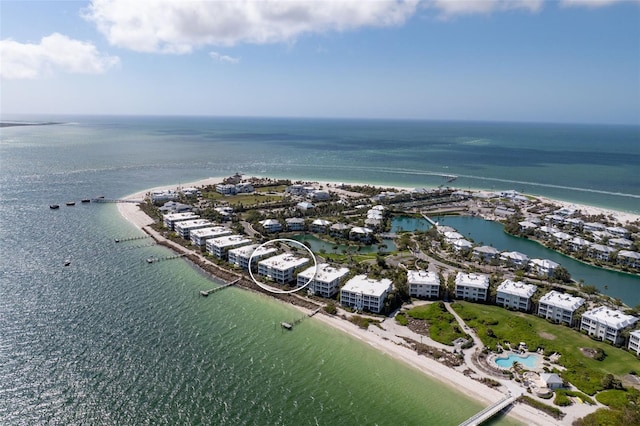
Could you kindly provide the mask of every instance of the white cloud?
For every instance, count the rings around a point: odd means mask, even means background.
[[[220,46],[232,46],[241,43],[263,44],[295,41],[300,36],[305,34],[352,30],[364,27],[379,27],[401,25],[415,13],[418,0],[343,1],[339,0],[309,1],[247,0],[225,1],[184,1],[162,0],[134,1],[128,0],[93,0],[83,13],[84,18],[95,23],[111,44],[142,52],[189,53],[195,48],[207,45]]]
[[[104,73],[108,68],[115,66],[120,63],[118,57],[101,54],[92,43],[71,39],[64,35],[58,33],[54,33],[42,38],[39,44],[21,43],[10,39],[0,40],[0,56],[1,60],[0,77],[8,79],[34,79],[52,73],[56,70],[71,73],[96,74]]]
[[[489,14],[493,12],[517,9],[523,9],[532,12],[536,12],[542,9],[544,2],[543,0],[431,0],[426,6],[440,10],[443,17],[449,17],[457,15],[480,14]]]
[[[240,62],[240,58],[228,56],[226,55],[222,55],[217,52],[211,52],[210,51],[209,56],[213,59],[217,61],[229,63],[234,64],[236,64]]]
[[[629,3],[640,3],[640,0],[561,0],[561,5],[566,6],[577,6],[594,8],[599,7],[607,6],[611,5],[615,3],[620,3],[624,2]]]

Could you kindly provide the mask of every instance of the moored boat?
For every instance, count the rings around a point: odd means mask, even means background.
[[[66,205],[69,206],[75,206],[75,202],[67,202]]]
[[[57,204],[52,204],[48,207],[50,207],[50,209],[59,209],[60,206]]]
[[[89,199],[82,199],[81,202],[84,203],[90,203],[91,200]]]

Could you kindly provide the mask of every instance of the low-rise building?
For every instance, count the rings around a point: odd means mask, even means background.
[[[530,299],[538,288],[534,285],[512,280],[506,279],[498,286],[497,291],[496,304],[506,308],[508,308],[525,311],[525,312],[529,310],[531,306]]]
[[[251,260],[252,271],[257,265],[259,260],[276,253],[277,249],[274,247],[270,247],[266,245],[251,244],[228,250],[228,262],[233,265],[248,271],[249,265],[250,258]]]
[[[223,236],[232,234],[231,230],[223,226],[213,226],[194,230],[190,231],[190,237],[191,241],[194,246],[201,247],[206,246],[206,240]]]
[[[280,284],[287,284],[294,281],[294,273],[296,269],[306,265],[310,261],[308,258],[295,256],[289,253],[283,253],[278,255],[267,258],[258,262],[258,274],[274,281]]]
[[[380,280],[369,278],[363,274],[354,277],[347,281],[340,291],[340,302],[342,306],[353,308],[360,311],[366,310],[379,314],[384,306],[384,302],[388,294],[392,289],[392,281],[388,279],[384,278]]]
[[[169,201],[177,199],[179,197],[179,193],[175,191],[171,190],[158,190],[152,191],[149,195],[152,203],[158,203],[164,201]]]
[[[585,249],[586,249],[590,246],[591,242],[583,238],[579,237],[575,237],[569,241],[568,244],[568,248],[573,251],[579,251]]]
[[[587,232],[601,231],[605,231],[606,230],[606,226],[604,224],[596,222],[587,222],[583,224],[583,230]]]
[[[223,195],[235,195],[236,193],[236,186],[232,184],[219,184],[215,187],[217,192]]]
[[[552,276],[554,272],[560,265],[557,263],[548,259],[532,259],[529,263],[530,268],[538,275],[545,276]]]
[[[611,234],[617,237],[622,238],[627,238],[630,236],[630,232],[626,228],[617,226],[606,227],[606,231]]]
[[[615,345],[623,344],[624,340],[623,331],[634,326],[638,320],[635,316],[625,314],[621,311],[604,306],[600,306],[583,313],[581,320],[580,330],[585,331],[588,335],[597,337],[604,341],[610,342]]]
[[[481,246],[473,248],[473,257],[481,260],[485,262],[489,262],[499,257],[500,253],[497,249],[491,246]]]
[[[307,197],[313,201],[325,201],[329,200],[331,196],[330,196],[329,192],[321,190],[316,190],[309,193],[308,193]]]
[[[617,255],[617,263],[628,266],[632,268],[636,268],[640,269],[640,253],[634,251],[624,250],[620,250]]]
[[[440,289],[440,280],[438,275],[434,271],[414,270],[409,270],[407,273],[407,281],[410,296],[422,298],[438,298]]]
[[[344,238],[348,237],[351,226],[343,223],[337,223],[332,225],[329,229],[329,232],[331,236],[340,238]]]
[[[274,219],[266,219],[259,222],[265,230],[267,232],[271,233],[278,232],[282,231],[282,225],[278,220]]]
[[[640,330],[635,330],[630,333],[629,338],[628,349],[632,352],[636,354],[636,356],[640,356]]]
[[[489,277],[483,274],[458,272],[455,281],[455,285],[456,297],[462,299],[474,301],[487,301],[489,282]]]
[[[468,240],[464,239],[456,239],[451,241],[450,240],[451,247],[457,252],[470,251],[473,247],[473,243]]]
[[[307,290],[312,294],[327,298],[333,297],[339,290],[341,281],[348,275],[349,269],[345,267],[336,268],[326,263],[317,264],[317,271],[315,266],[310,267],[297,275],[297,285],[299,288],[305,286],[308,282]]]
[[[608,261],[610,257],[616,250],[611,247],[605,245],[599,244],[592,244],[588,249],[589,256],[597,260],[604,261]]]
[[[315,219],[311,224],[311,230],[312,232],[321,233],[326,233],[328,229],[332,224],[330,221],[322,219]]]
[[[305,220],[302,218],[289,218],[285,219],[286,226],[288,231],[301,231],[305,229]]]
[[[553,290],[546,294],[539,300],[538,315],[546,319],[560,323],[564,323],[570,326],[573,325],[574,319],[574,314],[577,309],[585,303],[584,299],[580,297],[576,297]]]
[[[500,259],[506,263],[513,266],[518,267],[523,267],[527,265],[529,261],[528,256],[522,253],[515,251],[510,252],[502,252],[500,255]]]
[[[349,239],[364,242],[370,242],[373,237],[373,232],[370,228],[362,227],[353,227],[349,232]]]
[[[175,223],[182,221],[198,219],[200,216],[192,212],[184,212],[180,213],[171,213],[163,215],[163,219],[164,227],[172,231],[174,230]]]
[[[198,219],[183,221],[176,222],[174,225],[174,229],[177,234],[184,239],[190,239],[190,231],[210,227],[214,225],[210,220],[198,218]]]
[[[541,373],[540,376],[541,379],[548,389],[553,390],[559,389],[564,387],[564,383],[562,379],[557,374],[553,373]]]
[[[610,238],[607,243],[609,246],[626,249],[633,247],[633,241],[630,240],[626,238]]]
[[[253,241],[244,236],[235,234],[233,235],[228,235],[221,237],[209,239],[206,242],[206,248],[209,253],[221,259],[227,259],[228,250],[245,245],[249,244]]]

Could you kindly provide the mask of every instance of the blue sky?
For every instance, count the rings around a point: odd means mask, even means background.
[[[0,1],[1,113],[205,115],[238,116],[342,117],[640,124],[640,3],[636,1],[592,0],[537,0],[313,1],[210,1],[202,2],[106,0],[85,1]]]

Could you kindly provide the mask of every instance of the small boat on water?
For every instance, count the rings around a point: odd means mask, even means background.
[[[71,265],[71,261],[72,260],[68,259],[66,260],[65,260],[64,264],[65,268],[66,266],[70,266]]]
[[[75,206],[75,202],[67,202],[66,205],[69,206]]]
[[[59,209],[60,206],[57,204],[52,204],[48,207],[50,207],[50,209]]]
[[[82,199],[81,202],[84,203],[90,203],[91,200],[89,199]]]

